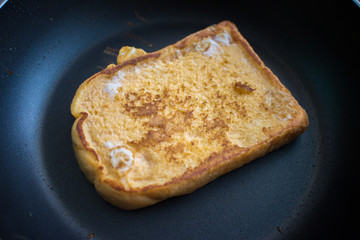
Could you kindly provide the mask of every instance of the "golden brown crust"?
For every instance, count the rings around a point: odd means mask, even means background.
[[[181,182],[191,180],[195,177],[196,178],[204,173],[210,172],[213,167],[218,166],[227,162],[235,162],[234,159],[236,157],[246,162],[240,163],[238,167],[254,159],[262,156],[269,152],[274,150],[279,147],[291,141],[302,133],[307,129],[308,123],[307,118],[301,118],[299,122],[295,122],[290,126],[284,129],[270,138],[257,144],[257,145],[250,148],[243,148],[236,146],[225,147],[222,152],[217,153],[213,153],[199,166],[186,172],[182,175],[164,184],[160,185],[150,185],[143,188],[136,188],[128,190],[120,186],[115,183],[108,180],[106,182],[111,185],[117,190],[130,193],[133,192],[145,192],[151,189],[158,188],[162,186],[172,185],[177,184]],[[244,160],[244,155],[248,154],[250,151],[258,153],[258,155],[248,155]],[[259,151],[262,147],[266,151]],[[220,173],[219,176],[227,172],[227,171]],[[294,126],[299,126],[296,128],[292,127]]]
[[[74,152],[79,164],[79,166],[84,173],[87,178],[90,182],[94,182],[99,172],[103,170],[100,168],[99,170],[99,163],[97,155],[95,151],[91,150],[85,138],[84,133],[82,129],[82,123],[78,124],[82,118],[83,123],[84,118],[80,117],[75,120],[72,128],[71,133],[74,151]]]
[[[302,127],[290,130],[291,126],[270,139],[260,143],[251,148],[242,148],[235,146],[226,148],[221,152],[211,154],[209,158],[204,161],[201,165],[166,183],[161,185],[152,185],[139,189],[134,189],[126,190],[120,186],[115,182],[111,180],[104,180],[104,186],[107,190],[97,187],[98,191],[100,191],[105,199],[114,205],[121,208],[130,210],[153,204],[169,197],[169,195],[174,196],[181,195],[189,193],[211,181],[222,175],[251,161],[264,155],[289,142],[306,130],[307,124],[307,120],[301,120]],[[294,123],[294,125],[299,125],[299,123]],[[118,199],[113,197],[118,195]],[[177,192],[175,195],[172,191]]]
[[[89,180],[94,183],[95,187],[102,197],[114,205],[124,209],[135,209],[153,204],[157,202],[170,197],[189,193],[222,175],[251,161],[289,142],[305,131],[308,125],[308,118],[306,112],[299,106],[299,112],[293,120],[291,124],[277,132],[272,132],[268,139],[262,141],[251,147],[240,147],[236,145],[232,145],[225,142],[221,151],[214,152],[198,166],[191,169],[163,184],[152,184],[139,188],[127,188],[103,174],[103,168],[99,163],[99,158],[94,148],[92,148],[87,140],[83,127],[84,122],[88,117],[88,113],[82,112],[78,113],[74,101],[71,108],[72,113],[76,118],[72,131],[73,142],[76,156],[83,171]],[[274,83],[280,87],[285,91],[288,91],[270,69],[267,68],[249,44],[241,35],[234,24],[228,21],[224,21],[220,23],[191,35],[179,41],[173,45],[177,49],[184,49],[192,44],[210,36],[214,36],[225,28],[231,33],[233,41],[240,43],[254,60],[258,64]],[[138,145],[149,146],[156,144],[165,140],[170,137],[166,131],[166,121],[155,114],[158,110],[156,103],[151,102],[141,106],[124,104],[125,109],[135,116],[154,116],[147,124],[158,129],[157,131],[149,130],[140,141],[132,142],[134,146]],[[93,79],[102,74],[113,74],[123,67],[130,65],[135,65],[143,61],[163,57],[167,54],[160,50],[153,53],[149,53],[126,61],[116,66],[110,67],[100,72],[87,80],[79,89],[77,94]],[[210,130],[218,127],[226,128],[227,124],[221,119],[215,120],[207,124],[206,129]],[[242,89],[246,92],[253,92],[255,89],[243,83],[234,83],[236,87]],[[168,148],[169,156],[183,150],[182,144]],[[185,113],[185,121],[191,118],[193,114],[191,110]],[[268,131],[265,127],[264,131]]]
[[[88,116],[88,113],[84,112],[81,112],[82,117],[79,120],[76,125],[76,131],[79,138],[82,144],[86,150],[92,152],[96,159],[97,160],[99,160],[98,156],[96,152],[93,148],[89,147],[89,143],[86,140],[85,134],[82,126],[84,122]]]
[[[126,61],[112,68],[109,68],[105,69],[101,72],[99,73],[106,74],[112,74],[124,67],[130,65],[135,65],[139,62],[149,59],[154,58],[158,58],[162,55],[161,54],[160,52],[152,52],[154,53],[149,53],[145,55],[140,56]]]

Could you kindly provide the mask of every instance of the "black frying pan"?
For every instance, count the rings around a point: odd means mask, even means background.
[[[352,1],[260,1],[232,2],[222,1],[130,2],[106,1],[24,1],[8,1],[0,10],[0,191],[0,239],[242,239],[349,239],[354,232],[353,220],[355,189],[354,164],[356,159],[350,139],[358,134],[359,127],[354,124],[354,112],[359,110],[359,88],[355,86],[359,79],[359,38],[360,8]],[[220,178],[189,195],[170,199],[150,207],[134,211],[124,211],[116,208],[101,199],[79,169],[73,153],[70,135],[70,129],[74,120],[70,113],[70,104],[77,88],[84,80],[115,60],[114,51],[124,45],[136,46],[151,52],[173,43],[187,35],[225,19],[233,21],[263,60],[292,92],[295,97],[308,112],[310,123],[309,129],[293,142],[255,161]]]

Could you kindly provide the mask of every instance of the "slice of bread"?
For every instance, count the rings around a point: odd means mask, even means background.
[[[227,20],[191,35],[174,44],[152,53],[148,53],[134,48],[126,47],[119,51],[118,65],[110,65],[104,70],[87,79],[78,89],[71,105],[71,112],[76,119],[72,129],[72,137],[75,154],[81,169],[103,198],[117,207],[124,209],[135,209],[151,205],[168,198],[189,193],[222,175],[247,163],[287,143],[305,131],[308,125],[307,114],[290,93],[264,64],[239,32],[234,24]]]

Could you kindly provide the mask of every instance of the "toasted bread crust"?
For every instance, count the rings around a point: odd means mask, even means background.
[[[140,56],[126,61],[120,64],[115,66],[116,67],[104,69],[102,72],[104,74],[112,74],[124,67],[130,65],[135,65],[139,62],[149,59],[154,58],[158,58],[162,55],[161,54],[160,52],[152,52],[154,53],[149,53],[145,55]]]
[[[86,119],[88,117],[88,113],[84,112],[81,112],[82,116],[77,122],[76,127],[76,132],[80,140],[82,145],[85,149],[86,150],[90,152],[94,155],[96,160],[98,161],[99,160],[98,156],[96,152],[93,148],[89,147],[89,143],[86,140],[83,128],[83,123]]]
[[[170,197],[186,194],[191,192],[222,175],[270,152],[291,141],[305,131],[309,124],[306,112],[297,103],[298,112],[296,116],[289,125],[277,132],[271,133],[269,138],[250,147],[241,147],[234,145],[227,145],[221,152],[214,152],[198,166],[191,169],[163,184],[152,184],[139,188],[127,188],[110,178],[107,178],[96,151],[88,140],[84,128],[88,113],[78,111],[75,100],[80,92],[91,80],[100,75],[109,75],[113,74],[123,67],[130,65],[135,65],[141,62],[164,57],[171,57],[170,53],[159,51],[143,55],[126,61],[115,66],[110,67],[96,74],[85,82],[78,90],[71,107],[72,114],[76,117],[72,130],[72,135],[74,150],[77,159],[82,170],[90,181],[94,183],[95,187],[102,197],[106,200],[119,208],[131,210],[150,205]],[[220,30],[225,28],[230,32],[234,42],[240,43],[254,60],[263,70],[276,85],[284,91],[288,91],[270,69],[266,67],[247,41],[241,35],[234,24],[228,21],[224,21],[216,25],[193,34],[172,45],[176,49],[184,49],[192,44],[210,36],[215,36]]]
[[[262,156],[290,142],[306,130],[308,126],[308,119],[305,111],[302,115],[292,123],[293,124],[265,141],[261,142],[255,146],[250,148],[241,148],[236,146],[226,149],[219,153],[214,153],[199,166],[164,184],[160,185],[151,185],[141,188],[126,189],[110,179],[95,178],[98,173],[94,173],[98,167],[94,167],[90,171],[82,169],[86,176],[90,176],[89,180],[94,183],[97,190],[105,200],[120,208],[129,210],[136,209],[156,203],[165,199],[170,195],[175,196],[186,194],[191,192],[213,180]],[[96,162],[98,157],[96,153],[93,149],[88,147],[88,144],[83,136],[82,129],[82,125],[87,116],[85,113],[81,119],[73,125],[77,126],[71,135],[78,136],[81,140],[80,146],[86,149],[81,152],[77,151],[77,159],[93,159],[89,162]],[[80,166],[87,165],[80,163]],[[76,148],[78,144],[73,147]]]

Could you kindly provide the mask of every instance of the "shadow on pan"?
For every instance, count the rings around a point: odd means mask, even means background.
[[[359,8],[350,1],[335,5],[304,1],[295,4],[285,1],[275,4],[267,1],[243,2],[238,6],[230,2],[213,3],[199,2],[164,3],[156,2],[73,1],[63,1],[50,4],[44,1],[9,1],[0,10],[0,67],[1,85],[0,90],[1,118],[0,185],[3,195],[0,200],[0,239],[137,239],[142,238],[173,239],[196,238],[225,239],[330,239],[351,237],[354,232],[350,219],[354,200],[354,180],[352,146],[349,140],[359,131],[352,120],[351,107],[355,102],[353,86],[356,76],[359,35],[355,28],[347,28],[359,20]],[[174,42],[187,35],[224,19],[232,20],[264,61],[279,77],[309,113],[310,126],[307,132],[290,144],[272,153],[222,177],[189,195],[168,200],[151,207],[131,212],[116,209],[101,199],[79,170],[71,148],[70,130],[73,120],[69,109],[72,98],[81,82],[108,64],[115,61],[115,57],[106,53],[106,49],[130,45],[143,48],[149,53]]]

